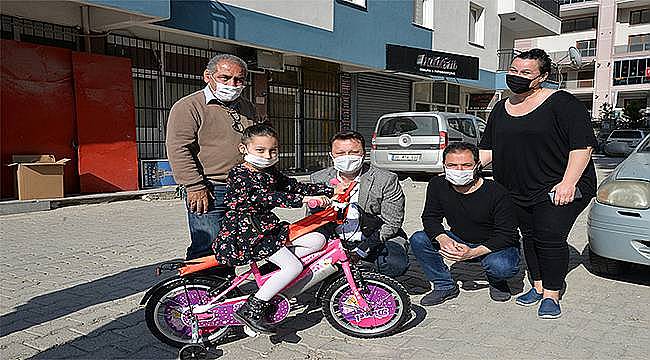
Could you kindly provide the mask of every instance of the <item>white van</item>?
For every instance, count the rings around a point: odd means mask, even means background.
[[[442,152],[449,143],[463,141],[477,145],[486,126],[485,121],[475,116],[467,114],[438,112],[403,112],[382,115],[377,122],[373,136],[370,156],[371,162],[374,166],[388,170],[402,172],[415,172],[438,173],[443,172],[443,165]]]

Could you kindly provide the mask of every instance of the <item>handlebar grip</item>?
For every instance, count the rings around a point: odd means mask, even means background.
[[[321,207],[322,205],[322,201],[315,199],[310,199],[307,203],[308,207],[310,208],[314,208]]]

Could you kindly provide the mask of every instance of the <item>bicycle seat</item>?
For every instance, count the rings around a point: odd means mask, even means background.
[[[214,255],[211,255],[199,258],[185,261],[184,263],[185,265],[178,269],[181,276],[215,267],[223,267],[224,265],[219,263],[216,259]]]

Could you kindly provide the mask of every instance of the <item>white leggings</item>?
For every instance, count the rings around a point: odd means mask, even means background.
[[[261,300],[268,301],[285,287],[299,275],[304,268],[299,258],[315,252],[319,250],[324,246],[326,239],[322,233],[312,232],[304,235],[292,241],[290,248],[284,246],[266,259],[281,268],[280,270],[270,277],[259,289],[255,295],[255,297]]]

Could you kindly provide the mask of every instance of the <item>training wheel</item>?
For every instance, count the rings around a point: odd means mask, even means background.
[[[187,360],[198,359],[200,360],[207,359],[207,350],[204,345],[198,344],[189,344],[182,347],[179,352],[179,360]]]
[[[246,325],[244,325],[243,329],[245,334],[250,337],[256,337],[260,334],[248,326]]]

